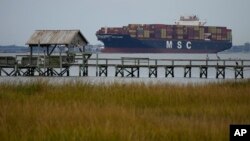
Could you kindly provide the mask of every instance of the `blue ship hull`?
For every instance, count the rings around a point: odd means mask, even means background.
[[[107,34],[98,34],[97,36],[98,40],[102,41],[103,42],[105,47],[103,51],[103,52],[116,53],[215,53],[223,51],[228,49],[232,47],[232,42],[227,40],[223,41],[203,40],[193,40],[171,39],[147,39],[133,38],[129,35]]]

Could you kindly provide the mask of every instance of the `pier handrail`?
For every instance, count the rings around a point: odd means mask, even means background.
[[[114,65],[118,63],[119,62],[111,62],[114,61],[119,61],[125,63],[132,63],[136,65],[144,65],[145,67],[145,64],[150,65],[165,65],[163,64],[170,65],[178,65],[181,63],[183,63],[185,65],[196,65],[196,63],[205,63],[203,62],[207,63],[202,65],[206,65],[210,66],[219,65],[227,65],[234,66],[232,65],[239,66],[246,65],[250,65],[250,60],[248,59],[219,59],[221,60],[215,59],[152,59],[148,58],[132,57],[122,57],[120,58],[98,58],[98,60],[99,64],[103,64],[100,62],[104,61],[106,65]],[[17,64],[21,64],[20,62],[23,57],[27,57],[30,55],[16,55],[16,60]],[[76,55],[74,60],[81,61],[82,61],[82,57],[78,55]],[[33,55],[33,57],[39,57],[40,59],[44,59],[43,57],[45,56],[41,55]],[[88,58],[88,61],[96,61],[96,58]],[[73,64],[77,65],[78,63],[76,62]],[[91,63],[88,64],[91,65]]]
[[[144,63],[146,63],[148,66],[149,62],[149,58],[144,58],[130,57],[121,57],[122,64],[124,65],[124,63],[131,63],[135,65],[140,65]]]

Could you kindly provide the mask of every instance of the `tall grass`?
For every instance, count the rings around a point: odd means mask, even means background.
[[[217,83],[200,85],[184,85],[162,84],[154,84],[150,85],[141,83],[101,85],[94,85],[86,83],[68,83],[55,85],[49,84],[45,81],[27,83],[4,83],[0,84],[0,140],[6,141],[11,140],[23,141],[30,140],[60,140],[113,141],[128,141],[132,140],[145,141],[150,141],[154,140],[159,141],[183,140],[188,141],[200,140],[204,141],[217,140],[224,141],[229,140],[229,124],[250,124],[250,81]]]

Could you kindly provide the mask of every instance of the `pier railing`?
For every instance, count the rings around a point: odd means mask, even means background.
[[[118,77],[140,77],[141,68],[148,69],[148,77],[158,77],[158,74],[162,72],[158,70],[164,67],[165,73],[164,72],[165,77],[175,77],[175,68],[183,68],[184,72],[183,77],[192,77],[193,68],[199,68],[199,78],[207,78],[208,74],[209,68],[214,68],[216,73],[215,74],[216,78],[226,78],[226,70],[234,71],[234,78],[244,78],[244,72],[247,72],[250,68],[250,60],[228,59],[156,59],[133,57],[109,58],[91,58],[91,54],[83,53],[84,54],[71,56],[65,55],[44,56],[40,55],[34,55],[31,57],[27,55],[18,55],[14,57],[10,56],[0,57],[0,76],[65,76],[69,76],[70,74],[71,67],[79,67],[79,76],[88,76],[89,69],[93,70],[94,68],[96,71],[96,76],[103,76],[108,77],[109,72],[110,68],[115,69],[114,74],[109,76]]]

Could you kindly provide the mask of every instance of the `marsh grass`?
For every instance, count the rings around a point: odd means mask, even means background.
[[[204,141],[217,140],[223,141],[229,140],[229,124],[250,124],[250,80],[239,82],[230,82],[195,85],[154,84],[132,83],[127,84],[121,83],[117,83],[105,85],[96,85],[85,83],[67,83],[55,85],[50,84],[45,81],[37,81],[26,83],[4,83],[0,84],[0,140],[6,141],[11,140],[23,141],[30,140],[65,140],[108,141],[128,141],[133,140],[150,141],[154,140],[159,141],[183,140],[188,141],[200,140]]]

